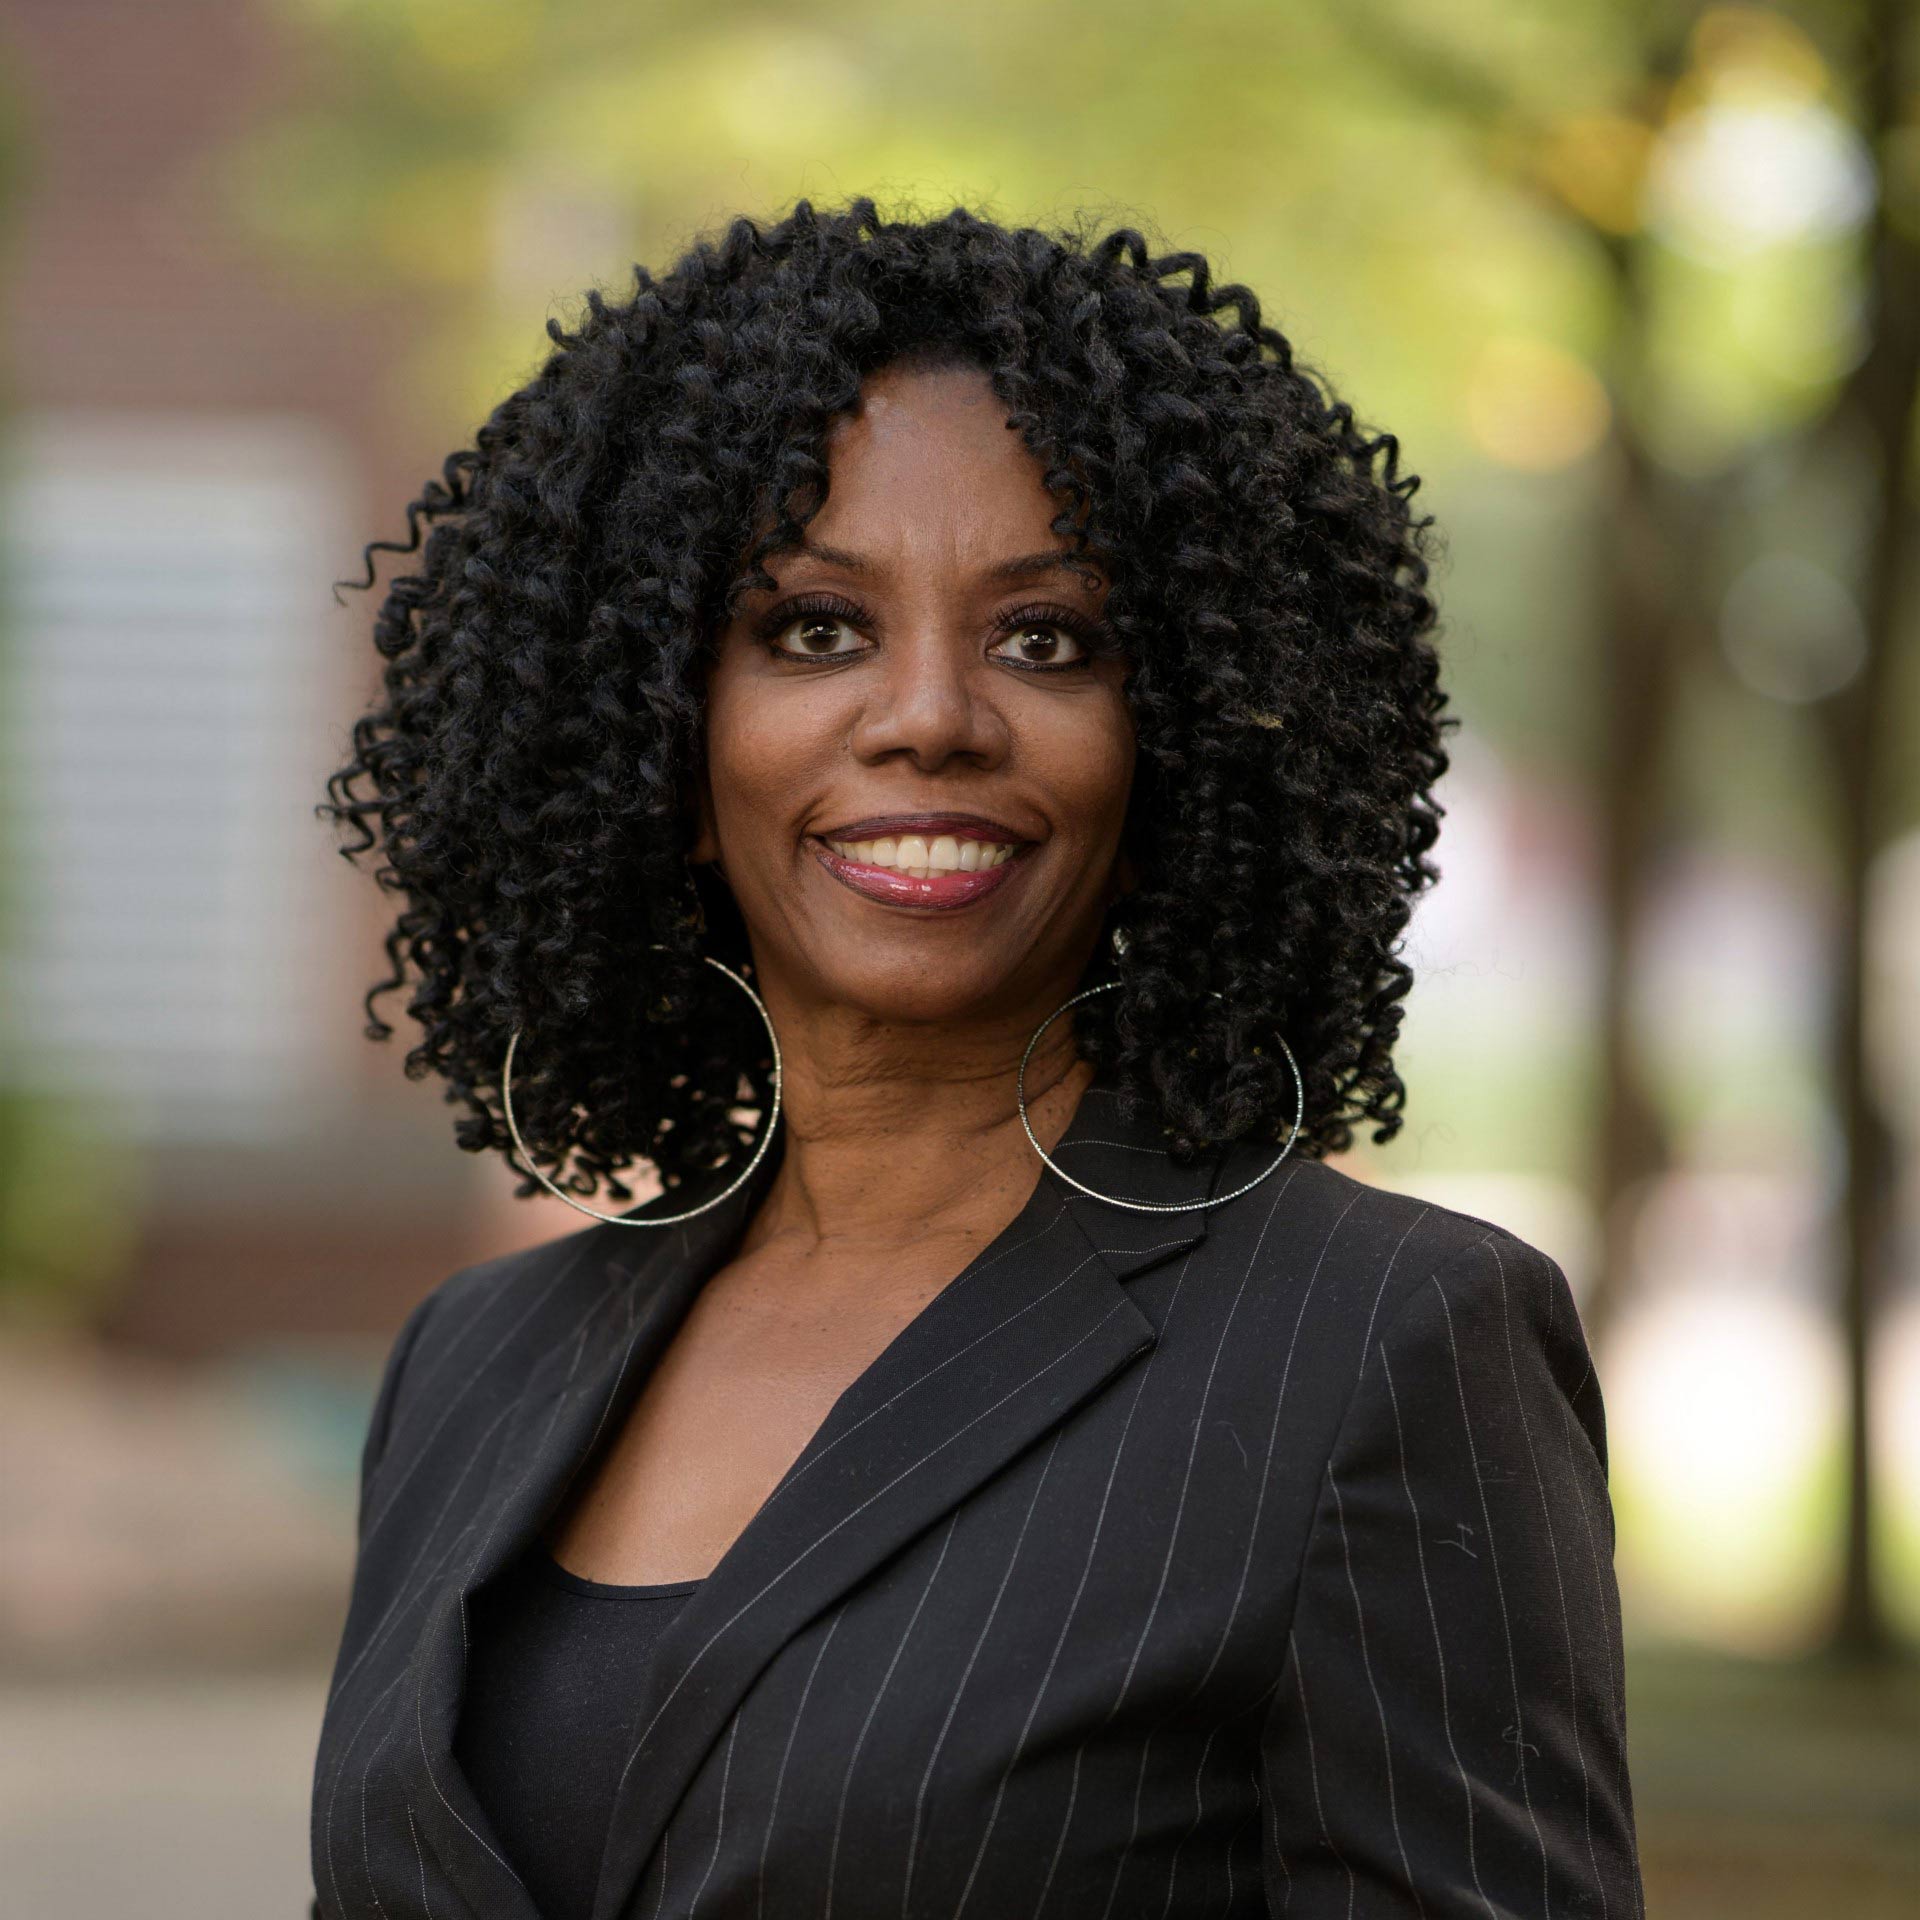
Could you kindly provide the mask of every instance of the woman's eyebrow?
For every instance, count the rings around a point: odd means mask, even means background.
[[[1008,580],[1029,578],[1057,569],[1065,570],[1081,578],[1093,564],[1065,550],[1053,549],[1016,557],[1000,563],[989,570],[989,577]]]
[[[1064,569],[1077,574],[1090,563],[1065,550],[1049,549],[1013,557],[995,564],[985,571],[985,577],[994,580],[1013,580],[1028,579],[1056,569]],[[824,543],[803,540],[794,551],[858,576],[875,572],[874,563],[862,555]]]

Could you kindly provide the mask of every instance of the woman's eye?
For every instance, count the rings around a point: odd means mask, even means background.
[[[846,652],[858,650],[858,637],[844,619],[834,615],[811,613],[797,617],[774,635],[776,650],[808,658],[830,658]],[[854,644],[850,648],[837,644],[842,640],[851,640]]]
[[[1077,664],[1085,651],[1078,639],[1062,624],[1048,621],[1026,621],[1013,628],[993,650],[998,654],[1003,647],[1011,646],[1015,651],[1012,657],[1022,664],[1036,666]]]
[[[834,602],[776,609],[760,626],[760,637],[772,652],[785,658],[816,662],[849,660],[870,651],[867,616],[851,606]],[[1087,667],[1093,656],[1075,620],[1041,609],[1028,614],[1016,613],[1002,619],[989,656],[1034,671]]]

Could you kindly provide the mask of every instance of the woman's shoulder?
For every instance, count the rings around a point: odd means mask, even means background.
[[[1381,1349],[1390,1343],[1409,1366],[1449,1370],[1466,1343],[1494,1341],[1503,1354],[1528,1349],[1545,1360],[1571,1391],[1591,1372],[1591,1361],[1574,1295],[1559,1263],[1539,1246],[1500,1222],[1309,1159],[1298,1163],[1284,1189],[1264,1198],[1259,1189],[1221,1210],[1208,1232],[1207,1255],[1217,1300],[1244,1293],[1237,1318],[1244,1327],[1250,1313],[1291,1350],[1340,1377],[1380,1363]]]
[[[1426,1376],[1443,1380],[1450,1395],[1485,1373],[1490,1394],[1506,1395],[1529,1372],[1578,1409],[1605,1455],[1593,1359],[1573,1291],[1560,1264],[1546,1251],[1506,1225],[1424,1197],[1368,1182],[1323,1162],[1307,1161],[1298,1170],[1284,1215],[1277,1208],[1263,1253],[1250,1264],[1287,1314],[1318,1323],[1320,1353],[1357,1384],[1367,1378]],[[1242,1245],[1262,1232],[1257,1219],[1236,1228]]]
[[[1323,1160],[1305,1159],[1274,1182],[1276,1192],[1263,1206],[1258,1190],[1220,1212],[1210,1238],[1217,1238],[1216,1257],[1229,1264],[1244,1260],[1263,1285],[1293,1290],[1305,1274],[1330,1282],[1341,1297],[1361,1297],[1384,1313],[1398,1309],[1425,1288],[1472,1289],[1480,1276],[1516,1266],[1561,1271],[1544,1251],[1507,1226],[1423,1196],[1373,1182]]]
[[[383,1455],[399,1404],[419,1398],[428,1385],[438,1397],[487,1374],[509,1388],[553,1348],[580,1335],[631,1280],[635,1263],[608,1239],[612,1229],[598,1224],[462,1266],[435,1284],[412,1308],[389,1349],[370,1418],[365,1460],[368,1467]]]
[[[468,1351],[474,1365],[486,1360],[511,1365],[516,1359],[538,1354],[553,1338],[578,1328],[583,1315],[611,1300],[632,1277],[637,1263],[613,1238],[610,1227],[596,1224],[497,1254],[455,1270],[432,1287],[414,1307],[396,1342],[416,1364],[458,1348]]]

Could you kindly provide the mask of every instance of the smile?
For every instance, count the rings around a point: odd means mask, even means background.
[[[954,907],[966,905],[998,889],[1011,876],[1030,843],[982,837],[978,829],[956,833],[903,833],[863,839],[807,835],[809,847],[832,875],[853,890],[885,904],[914,907]]]

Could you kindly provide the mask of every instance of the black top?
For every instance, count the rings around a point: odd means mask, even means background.
[[[544,1920],[589,1920],[616,1790],[635,1744],[640,1695],[655,1644],[700,1581],[631,1586],[597,1582],[572,1574],[536,1542],[472,1596],[469,1609],[470,1667],[456,1739],[456,1753]]]

